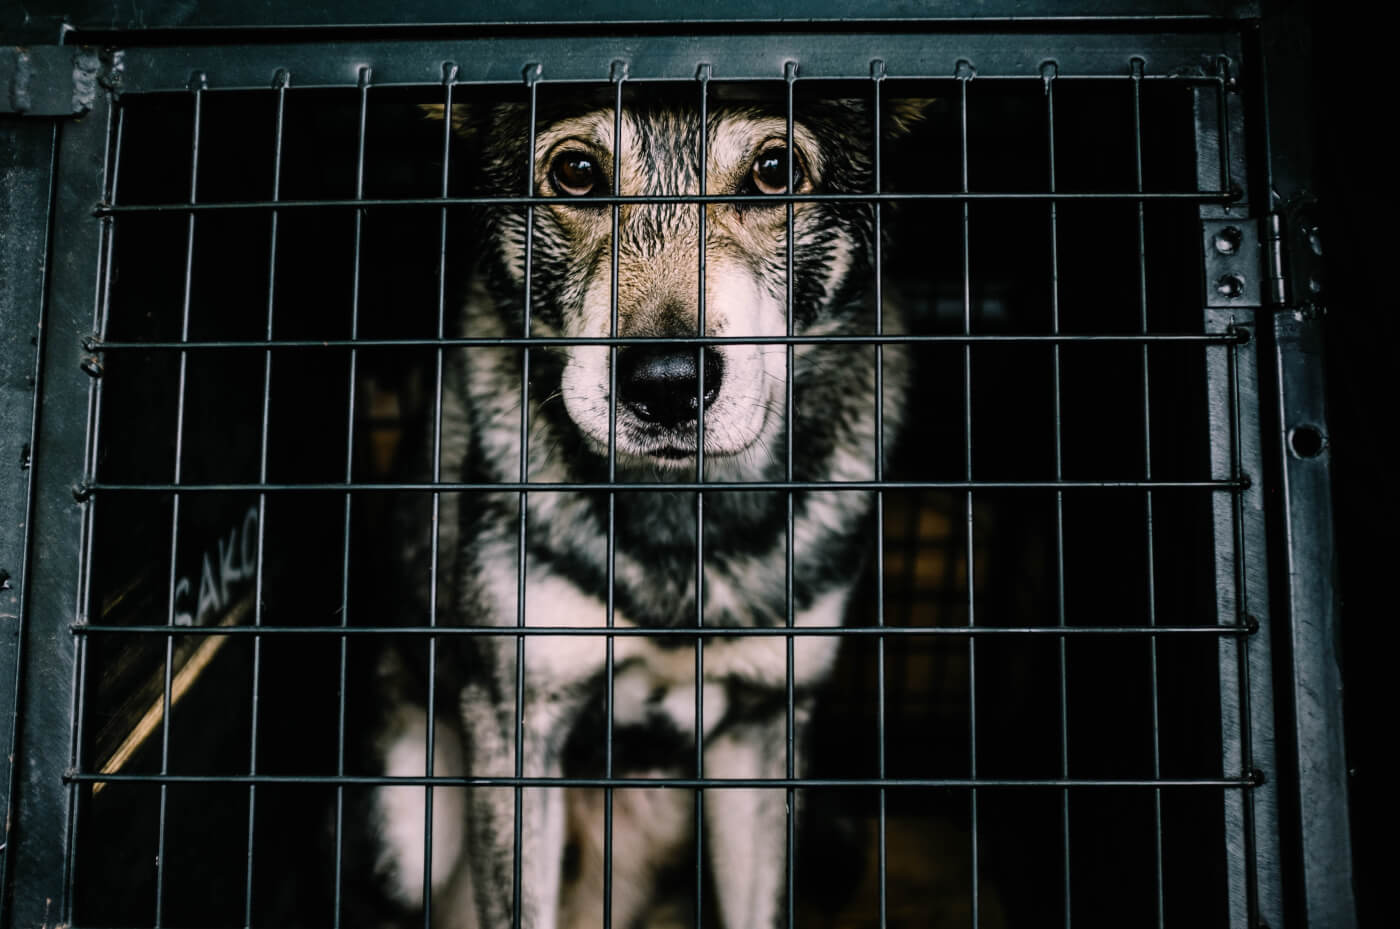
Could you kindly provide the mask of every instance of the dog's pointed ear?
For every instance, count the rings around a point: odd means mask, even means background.
[[[909,133],[925,120],[929,111],[938,102],[937,98],[902,97],[890,99],[886,109],[885,131],[888,136],[893,137],[901,136]]]
[[[471,122],[469,104],[453,104],[451,121],[452,129],[455,133],[464,136],[469,134]],[[443,120],[446,108],[445,104],[420,104],[420,110],[428,120],[438,121]]]

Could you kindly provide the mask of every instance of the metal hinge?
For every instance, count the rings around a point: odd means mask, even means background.
[[[78,116],[90,110],[97,94],[101,63],[96,50],[79,46],[36,45],[0,47],[0,114],[14,114],[45,117]]]
[[[1268,303],[1273,306],[1286,306],[1289,302],[1289,291],[1287,273],[1283,218],[1281,214],[1274,212],[1267,215],[1261,224],[1262,243],[1264,247],[1264,260],[1263,271],[1265,283],[1265,296]]]
[[[1283,214],[1270,212],[1264,218],[1212,219],[1202,222],[1205,267],[1206,305],[1210,307],[1281,307],[1290,305],[1293,295],[1290,280],[1289,244]]]

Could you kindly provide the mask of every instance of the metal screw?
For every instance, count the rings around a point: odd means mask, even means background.
[[[1222,277],[1217,281],[1216,288],[1219,294],[1229,299],[1233,299],[1242,295],[1245,287],[1245,281],[1243,277],[1237,274],[1229,274]]]
[[[97,356],[86,356],[80,363],[81,369],[90,376],[96,378],[101,377],[103,373],[103,367]]]
[[[1233,225],[1219,230],[1215,235],[1213,241],[1213,246],[1219,254],[1228,256],[1237,254],[1243,241],[1243,236],[1241,230]]]

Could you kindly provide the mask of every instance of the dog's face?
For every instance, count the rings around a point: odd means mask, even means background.
[[[521,107],[495,107],[468,134],[479,141],[482,192],[515,195],[529,190],[552,201],[530,217],[519,207],[486,210],[489,288],[514,328],[522,323],[528,262],[532,336],[689,339],[702,335],[727,340],[719,344],[630,344],[616,349],[616,374],[608,345],[565,346],[557,384],[550,384],[590,450],[606,456],[612,435],[620,467],[693,468],[702,408],[706,460],[734,464],[731,473],[753,473],[781,456],[788,355],[786,345],[743,340],[787,335],[790,305],[794,335],[869,329],[860,305],[869,284],[873,209],[859,202],[789,201],[783,195],[869,192],[872,125],[863,104],[830,100],[795,112],[790,139],[785,111],[746,103],[712,105],[702,132],[698,107],[658,100],[624,106],[619,119],[612,106],[577,106],[537,117],[532,158],[528,115]],[[703,194],[752,198],[703,205],[683,202],[626,203],[615,209],[598,197],[682,197]]]

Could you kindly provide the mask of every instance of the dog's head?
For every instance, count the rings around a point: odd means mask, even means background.
[[[786,195],[870,193],[874,124],[863,102],[831,99],[798,108],[790,130],[785,108],[751,101],[714,100],[702,131],[698,106],[658,97],[630,103],[618,114],[611,105],[586,103],[537,112],[533,135],[528,112],[520,106],[454,107],[453,120],[478,148],[475,160],[481,194],[546,196],[551,202],[528,213],[520,207],[485,209],[487,278],[500,312],[520,331],[528,264],[532,335],[684,340],[702,335],[726,340],[704,344],[680,341],[624,344],[613,355],[607,344],[565,347],[558,390],[571,421],[596,453],[606,454],[612,433],[619,465],[693,466],[701,409],[707,460],[739,462],[773,460],[783,426],[788,354],[785,344],[744,340],[788,335],[789,308],[795,335],[869,330],[873,318],[864,300],[870,282],[874,211],[868,202],[792,199]],[[917,115],[918,101],[898,106],[886,120],[895,131]],[[701,204],[673,200],[703,194],[743,199]],[[658,198],[614,207],[606,197]]]

